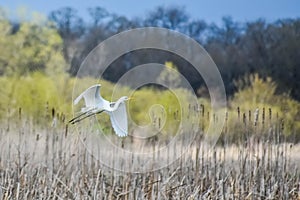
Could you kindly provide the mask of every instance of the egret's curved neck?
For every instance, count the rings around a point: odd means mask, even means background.
[[[123,98],[121,98],[117,100],[111,108],[111,111],[115,111],[119,106],[121,103],[125,101]]]

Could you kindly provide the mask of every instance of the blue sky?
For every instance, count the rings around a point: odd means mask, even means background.
[[[300,17],[300,0],[184,0],[135,0],[48,0],[1,0],[0,6],[8,9],[12,12],[17,10],[17,8],[24,7],[31,11],[37,11],[46,15],[51,11],[62,7],[69,6],[78,10],[80,15],[86,19],[88,15],[86,9],[89,7],[100,6],[106,8],[108,11],[129,17],[129,18],[136,17],[143,17],[149,11],[160,5],[171,5],[184,6],[188,14],[193,18],[202,19],[209,23],[213,22],[220,23],[222,16],[232,16],[233,19],[241,22],[263,18],[269,21],[274,21],[280,18],[293,18]]]

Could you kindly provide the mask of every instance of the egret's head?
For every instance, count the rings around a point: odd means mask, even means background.
[[[123,102],[126,101],[134,99],[133,98],[125,96],[124,96],[119,99]]]

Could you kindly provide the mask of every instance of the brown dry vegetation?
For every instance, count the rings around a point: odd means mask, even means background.
[[[79,127],[79,131],[73,126],[66,126],[62,117],[55,122],[51,117],[45,117],[50,123],[44,126],[34,126],[31,120],[22,119],[21,114],[17,120],[2,122],[0,137],[0,198],[5,199],[300,199],[300,183],[299,168],[300,158],[299,154],[300,146],[284,142],[284,138],[281,134],[282,127],[273,129],[269,132],[268,137],[257,137],[253,135],[236,144],[226,143],[226,137],[221,137],[220,144],[211,149],[208,144],[202,140],[199,133],[185,152],[178,157],[178,153],[183,152],[186,147],[183,143],[171,149],[168,155],[154,154],[150,162],[164,162],[170,165],[160,169],[143,173],[132,173],[119,171],[114,169],[126,170],[124,166],[128,169],[138,169],[140,163],[132,162],[129,158],[127,163],[115,162],[112,168],[106,167],[85,148],[83,141],[92,139],[91,133]],[[119,160],[121,155],[111,152],[107,152],[107,158],[114,160]],[[151,152],[155,148],[156,143],[144,143],[144,149]],[[134,145],[135,141],[125,141],[125,146]],[[97,145],[105,150],[103,141]],[[112,136],[117,143],[119,139]]]

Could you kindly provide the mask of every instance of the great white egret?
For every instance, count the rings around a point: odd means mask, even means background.
[[[129,100],[128,96],[124,96],[115,102],[110,102],[102,98],[100,94],[100,89],[101,85],[97,84],[92,86],[87,89],[77,97],[74,101],[74,105],[78,104],[78,103],[83,97],[85,102],[85,107],[81,108],[81,113],[77,116],[68,122],[74,124],[86,118],[96,114],[102,113],[103,111],[109,114],[112,126],[115,132],[119,137],[123,137],[128,135],[128,128],[127,115],[125,101]]]

